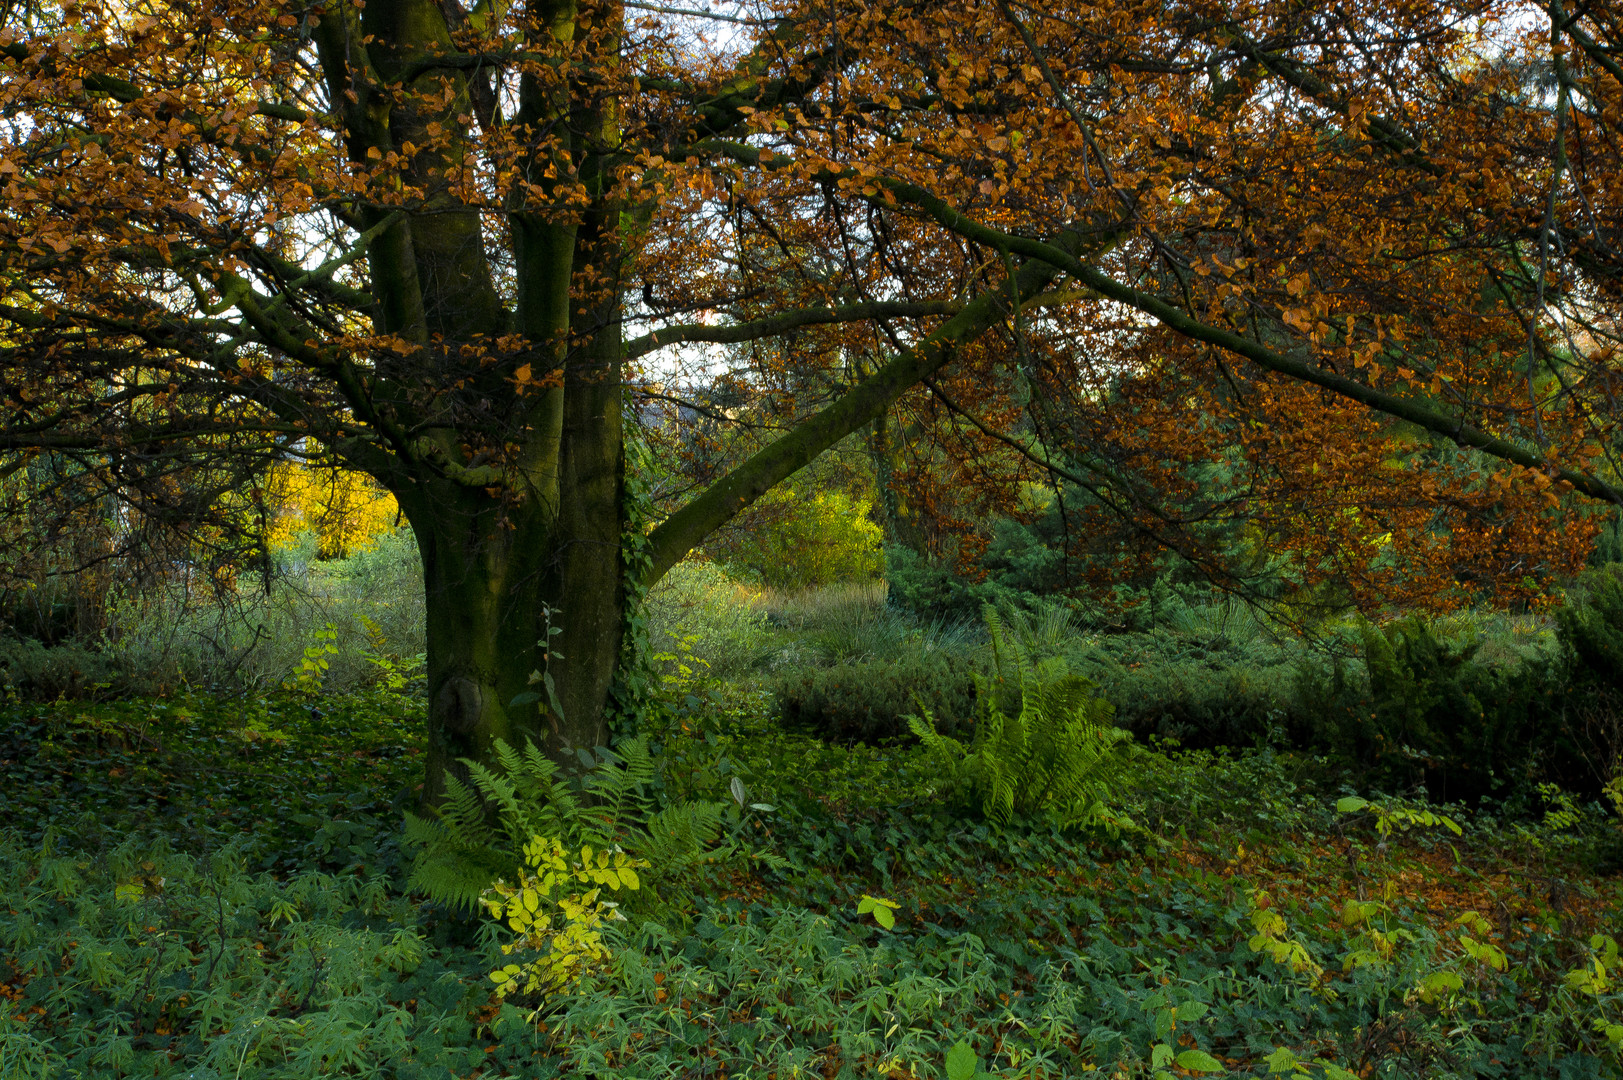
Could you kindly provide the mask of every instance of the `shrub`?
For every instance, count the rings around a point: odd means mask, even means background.
[[[1623,566],[1613,565],[1587,576],[1582,583],[1585,594],[1581,600],[1556,611],[1558,640],[1569,671],[1568,709],[1575,751],[1592,775],[1603,782],[1623,773]]]
[[[705,549],[732,573],[776,588],[802,588],[846,580],[872,579],[882,575],[884,567],[881,529],[871,520],[872,502],[836,489],[809,494],[789,488],[776,489],[757,503],[747,526],[731,530],[709,541]]]
[[[588,845],[581,848],[578,861],[554,838],[535,836],[524,846],[524,863],[513,885],[499,879],[480,896],[480,904],[517,936],[499,947],[504,955],[534,953],[520,962],[505,965],[489,973],[499,999],[513,994],[553,996],[576,982],[585,971],[600,965],[610,955],[601,938],[604,921],[623,920],[616,904],[598,899],[602,888],[637,890],[641,886],[635,869],[649,865],[645,860],[633,859],[618,849],[595,851]],[[598,886],[580,893],[571,884]]]
[[[872,660],[823,668],[800,669],[779,674],[767,684],[775,698],[782,721],[834,741],[879,743],[908,736],[907,716],[926,707],[943,730],[955,733],[967,731],[975,717],[975,682],[972,668],[945,653],[932,652],[888,660]]]
[[[1299,733],[1290,695],[1294,669],[1283,666],[1264,668],[1240,665],[1215,669],[1206,663],[1186,661],[1148,664],[1132,670],[1116,665],[1099,679],[1105,694],[1117,707],[1117,724],[1141,738],[1170,738],[1192,748],[1239,747],[1277,743]]]
[[[1415,616],[1382,629],[1370,628],[1363,635],[1371,698],[1371,709],[1352,730],[1342,732],[1342,743],[1358,763],[1373,770],[1380,781],[1397,785],[1425,783],[1433,795],[1447,799],[1476,798],[1490,794],[1525,789],[1542,776],[1570,784],[1572,748],[1562,715],[1560,664],[1548,659],[1528,659],[1517,665],[1495,666],[1475,661],[1479,641],[1451,642],[1440,637],[1430,623]]]

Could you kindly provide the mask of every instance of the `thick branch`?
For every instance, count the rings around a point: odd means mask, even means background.
[[[1031,260],[1017,271],[1008,291],[980,296],[911,349],[903,352],[836,401],[736,467],[654,529],[649,538],[651,559],[644,582],[651,585],[710,533],[837,442],[879,416],[910,388],[939,370],[953,358],[958,348],[1005,318],[1004,300],[1017,297],[1021,303],[1041,293],[1060,273],[1048,260]],[[1054,246],[1055,251],[1067,251],[1081,239],[1069,233]]]
[[[693,342],[720,343],[742,343],[780,334],[797,327],[890,318],[920,318],[932,316],[950,316],[962,310],[963,305],[949,302],[874,302],[852,303],[832,308],[801,309],[743,323],[728,325],[687,324],[667,327],[627,342],[624,355],[628,361],[669,345]]]
[[[1410,422],[1465,446],[1531,469],[1539,470],[1598,500],[1623,504],[1623,494],[1596,476],[1556,465],[1538,452],[1490,434],[1422,404],[1390,394],[1264,346],[1258,342],[1203,323],[1161,299],[1120,282],[1057,245],[996,230],[969,219],[916,185],[881,181],[895,197],[920,208],[940,224],[967,239],[1050,264],[1109,299],[1131,306],[1185,337],[1215,345],[1246,358],[1264,368],[1324,388],[1370,408]]]

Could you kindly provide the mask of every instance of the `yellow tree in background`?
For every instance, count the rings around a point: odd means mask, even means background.
[[[297,543],[300,534],[307,531],[316,537],[318,558],[325,559],[343,558],[373,545],[378,535],[395,527],[400,515],[395,498],[367,475],[340,467],[316,465],[290,460],[279,463],[270,471],[266,494],[269,517],[266,538],[272,549],[284,549]]]

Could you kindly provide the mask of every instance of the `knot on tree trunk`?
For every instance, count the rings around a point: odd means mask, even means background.
[[[477,683],[465,676],[456,676],[449,679],[442,685],[436,697],[434,709],[446,731],[459,735],[469,735],[478,728],[483,708],[483,691]]]

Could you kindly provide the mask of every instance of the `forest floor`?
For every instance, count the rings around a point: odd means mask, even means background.
[[[743,796],[730,835],[772,862],[735,857],[702,867],[606,938],[611,958],[552,999],[497,999],[488,978],[511,935],[489,919],[453,913],[405,893],[400,823],[421,779],[422,713],[415,698],[375,691],[316,699],[291,694],[0,705],[0,1076],[379,1077],[1025,1077],[1100,1076],[1617,1077],[1623,1074],[1623,889],[1618,822],[1596,809],[1553,801],[1543,816],[1384,799],[1363,804],[1325,760],[1258,749],[1236,754],[1137,749],[1112,782],[1126,830],[1061,831],[1047,824],[997,825],[931,801],[932,763],[914,747],[838,747],[777,726],[752,694],[723,692],[665,714],[656,733],[663,798]],[[892,929],[857,911],[865,895],[895,905]]]

